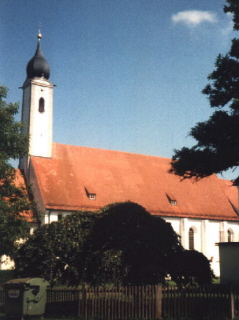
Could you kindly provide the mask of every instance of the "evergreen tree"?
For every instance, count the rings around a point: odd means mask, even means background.
[[[184,178],[194,178],[199,179],[210,175],[214,173],[221,173],[228,169],[237,167],[239,164],[239,39],[233,38],[230,50],[226,55],[219,54],[216,60],[215,69],[208,77],[209,83],[202,92],[208,96],[211,107],[217,109],[207,121],[198,123],[191,129],[190,134],[197,142],[194,146],[190,148],[184,147],[179,150],[175,150],[172,159],[170,172],[174,173]],[[226,0],[228,4],[224,6],[224,13],[230,12],[233,14],[234,30],[239,30],[239,4],[238,0]],[[235,177],[234,184],[239,183],[239,177]]]
[[[28,137],[21,134],[22,124],[14,120],[14,117],[18,111],[19,107],[19,103],[11,103],[7,104],[5,100],[7,96],[8,89],[4,86],[0,86],[0,240],[1,244],[0,249],[0,257],[4,255],[12,257],[17,247],[17,240],[24,238],[29,235],[29,226],[24,215],[25,211],[30,209],[30,205],[27,196],[27,190],[22,186],[16,186],[16,171],[10,164],[10,159],[17,159],[27,154],[28,150]]]

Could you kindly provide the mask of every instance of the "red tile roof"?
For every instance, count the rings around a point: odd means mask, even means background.
[[[22,170],[16,169],[15,172],[15,184],[17,187],[26,189],[26,188],[26,184],[25,179],[21,171]],[[35,220],[35,218],[33,216],[33,212],[29,210],[28,211],[24,211],[20,213],[20,216],[24,217],[28,222],[34,222]],[[27,190],[26,190],[26,194],[27,194]]]
[[[229,182],[219,179],[215,175],[196,182],[190,180],[180,181],[179,177],[168,173],[170,166],[170,159],[130,153],[59,144],[53,143],[53,158],[31,157],[31,163],[37,179],[42,201],[46,209],[65,210],[73,211],[78,210],[96,210],[110,203],[130,200],[141,205],[154,215],[186,217],[223,220],[239,220],[238,216],[230,203],[233,203],[237,209],[237,187],[229,187]],[[96,195],[95,201],[88,197],[91,193]],[[176,205],[170,204],[170,200],[176,200]]]

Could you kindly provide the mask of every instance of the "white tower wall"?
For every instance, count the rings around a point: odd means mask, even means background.
[[[23,131],[29,134],[29,156],[52,157],[52,134],[53,112],[53,84],[49,81],[43,77],[41,78],[36,78],[29,80],[25,82],[23,87],[22,120],[24,127]],[[25,158],[20,160],[19,168],[27,170],[28,166],[28,159]]]

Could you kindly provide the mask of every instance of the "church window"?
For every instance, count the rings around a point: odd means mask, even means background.
[[[194,232],[193,228],[190,228],[189,231],[189,250],[194,250]]]
[[[39,112],[42,113],[45,111],[45,102],[44,98],[40,98],[39,101]]]
[[[227,238],[228,242],[232,242],[233,240],[233,231],[230,229],[228,229],[227,232]]]

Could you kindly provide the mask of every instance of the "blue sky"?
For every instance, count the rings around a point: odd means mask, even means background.
[[[210,107],[206,97],[201,92],[207,83],[207,75],[213,71],[216,56],[229,50],[231,39],[236,36],[232,29],[231,16],[223,13],[224,0],[65,0],[0,0],[0,82],[9,88],[8,102],[21,101],[22,95],[20,87],[25,80],[27,63],[34,54],[37,43],[38,26],[41,22],[42,39],[41,44],[44,55],[50,65],[51,73],[50,79],[56,86],[54,90],[54,115],[53,138],[54,142],[167,157],[171,157],[174,149],[192,145],[194,141],[187,136],[190,130],[197,122],[207,120],[213,111]]]

